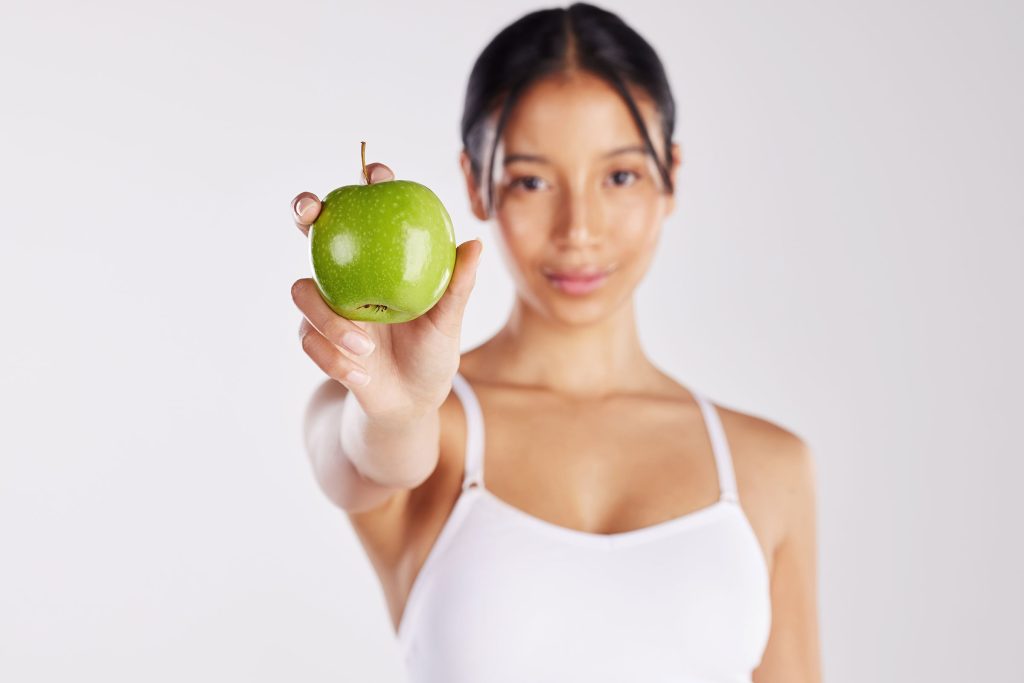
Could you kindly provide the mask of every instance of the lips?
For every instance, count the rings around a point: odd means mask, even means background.
[[[558,270],[543,268],[542,271],[546,277],[563,280],[575,280],[584,281],[594,279],[606,275],[610,272],[611,268],[590,267],[573,269]]]
[[[603,268],[588,267],[579,269],[565,270],[542,269],[546,278],[551,284],[564,293],[575,295],[586,294],[596,289],[602,285],[611,271],[611,268]]]

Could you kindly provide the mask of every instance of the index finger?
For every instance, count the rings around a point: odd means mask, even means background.
[[[321,203],[318,197],[312,192],[302,192],[292,200],[293,221],[298,229],[308,236],[308,232],[311,225],[316,221],[321,209]]]

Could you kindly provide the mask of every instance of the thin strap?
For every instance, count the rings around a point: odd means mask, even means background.
[[[457,371],[453,377],[453,389],[460,399],[465,413],[467,434],[465,449],[465,464],[463,482],[463,490],[474,485],[483,486],[483,418],[481,409],[474,391],[469,382]]]
[[[716,406],[700,393],[690,388],[691,392],[697,400],[701,408],[705,426],[710,438],[715,459],[718,476],[720,492],[720,499],[738,501],[738,490],[736,485],[731,452]]]

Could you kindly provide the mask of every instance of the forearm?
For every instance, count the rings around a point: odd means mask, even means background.
[[[423,482],[435,469],[439,455],[440,420],[438,410],[433,409],[420,416],[393,420],[385,420],[368,416],[352,393],[345,397],[341,419],[340,434],[341,449],[363,477],[381,485],[398,488],[413,488]]]
[[[400,488],[412,488],[431,474],[436,466],[439,449],[439,423],[436,410],[421,419],[392,423],[369,419],[343,385],[331,380],[323,383],[310,399],[306,410],[304,432],[306,449],[318,483],[324,492],[336,505],[348,511],[357,511],[375,507]]]

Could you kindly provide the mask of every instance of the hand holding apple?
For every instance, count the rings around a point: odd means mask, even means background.
[[[452,271],[445,279],[446,285],[436,302],[419,315],[404,321],[360,320],[339,314],[328,304],[314,278],[302,278],[292,285],[292,298],[304,315],[300,330],[304,350],[325,373],[351,390],[369,415],[399,418],[419,416],[440,406],[450,391],[452,377],[459,366],[462,317],[474,284],[482,243],[474,238],[455,248]],[[292,202],[295,224],[306,235],[314,234],[325,205],[312,192],[302,192]],[[368,186],[380,186],[398,182],[387,165],[365,163],[362,180]],[[393,284],[390,290],[385,282],[380,290],[365,288],[364,293],[391,292],[390,304],[379,300],[391,310],[401,310],[400,302],[415,299],[416,292],[409,294]],[[354,340],[366,339],[375,348],[361,356]],[[367,383],[361,383],[359,376],[348,374],[354,370],[367,375]],[[354,282],[373,283],[372,273]],[[420,306],[431,296],[418,299]]]

